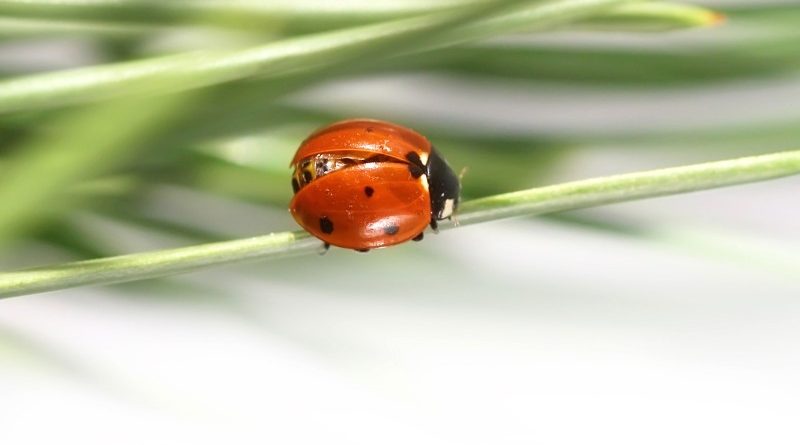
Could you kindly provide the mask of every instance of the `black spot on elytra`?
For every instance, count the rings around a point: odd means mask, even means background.
[[[308,171],[303,171],[302,175],[305,182],[310,182],[313,178],[312,174]]]
[[[300,187],[300,186],[296,178],[293,177],[292,180],[292,186],[294,193],[297,193],[299,191]]]
[[[364,192],[365,194],[368,198],[373,196],[374,192],[374,190],[371,186],[367,186],[364,188]]]
[[[411,240],[415,241],[422,241],[424,237],[424,232],[422,232]]]
[[[421,160],[421,159],[418,154],[418,153],[412,151],[406,154],[406,159],[411,163],[419,166],[424,167],[424,165]]]
[[[375,130],[374,129],[373,127],[367,127],[365,130],[366,132],[371,133]]]
[[[391,225],[384,227],[383,232],[387,235],[395,235],[399,232],[400,228],[398,225]]]
[[[419,178],[425,171],[425,166],[422,162],[419,156],[416,152],[409,152],[406,156],[406,158],[409,162],[409,170],[413,178]]]
[[[324,216],[320,218],[319,222],[321,231],[326,234],[330,234],[333,232],[334,228],[333,222],[326,216]]]

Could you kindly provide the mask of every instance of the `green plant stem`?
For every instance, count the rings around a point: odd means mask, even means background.
[[[800,173],[800,150],[771,154],[643,172],[585,180],[509,193],[478,199],[463,203],[458,219],[461,224],[468,224],[525,215],[531,215],[557,212],[652,197],[677,194],[776,178]]]
[[[800,150],[751,157],[578,181],[498,195],[464,202],[458,214],[458,226],[519,216],[544,214],[652,197],[683,193],[771,179],[800,173]],[[286,232],[251,238],[159,251],[84,261],[0,274],[0,297],[9,297],[81,286],[118,283],[171,275],[200,269],[204,267],[258,259],[277,258],[319,251],[320,242],[303,232]],[[454,228],[455,224],[443,224],[442,229]]]
[[[175,91],[209,86],[246,78],[272,79],[289,74],[337,65],[370,48],[383,45],[381,54],[371,53],[371,57],[378,59],[450,46],[511,32],[538,31],[555,28],[579,21],[638,0],[555,0],[514,6],[512,10],[487,11],[480,18],[460,23],[458,14],[445,13],[411,18],[289,39],[238,51],[218,53],[200,51],[193,53],[30,76],[0,82],[0,113],[54,107],[69,104],[84,103],[112,97],[138,95],[147,92],[166,92],[156,87],[169,83]],[[398,41],[409,43],[409,35],[413,37],[413,45],[392,45]],[[436,31],[428,38],[422,38],[431,30]]]
[[[304,22],[317,23],[329,21],[350,20],[354,17],[364,20],[383,20],[405,16],[435,12],[488,1],[419,1],[397,0],[376,2],[372,1],[323,2],[314,0],[253,0],[249,1],[205,0],[157,1],[153,0],[57,0],[0,0],[0,14],[7,16],[85,20],[104,20],[113,22],[166,23],[198,22],[230,26],[280,23],[299,20]]]
[[[718,24],[724,21],[726,17],[722,14],[698,7],[676,3],[658,2],[647,2],[624,5],[607,13],[586,19],[580,23],[588,28],[617,30],[622,29],[634,31],[665,31],[689,27],[708,26]]]
[[[283,34],[314,32],[454,10],[460,7],[490,4],[490,0],[413,2],[402,0],[388,3],[384,1],[378,3],[371,1],[354,2],[350,1],[327,8],[319,1],[293,0],[289,2],[263,1],[239,2],[196,0],[162,2],[103,0],[60,0],[56,2],[49,0],[0,0],[0,15],[19,18],[82,22],[111,26],[115,24],[152,25],[164,25],[199,24],[225,27],[237,30],[279,32]],[[657,2],[644,2],[639,6],[591,19],[593,23],[603,24],[605,16],[612,23],[638,24],[640,20],[661,27],[701,26],[709,24],[708,11],[688,5]]]
[[[117,38],[143,36],[158,30],[155,26],[108,23],[101,23],[61,20],[19,19],[0,16],[0,38],[11,38],[30,37],[39,38],[43,36],[76,35],[96,37],[110,37]]]

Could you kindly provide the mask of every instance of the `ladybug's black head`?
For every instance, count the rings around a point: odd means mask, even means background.
[[[461,185],[458,177],[444,159],[439,154],[432,146],[430,155],[426,165],[426,175],[428,179],[432,213],[432,222],[439,220],[449,219],[458,207],[460,196]]]

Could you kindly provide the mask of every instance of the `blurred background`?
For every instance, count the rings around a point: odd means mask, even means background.
[[[0,442],[7,444],[70,442],[97,443],[453,443],[796,443],[800,368],[800,207],[796,206],[800,178],[788,179],[547,216],[479,224],[426,237],[425,241],[362,254],[334,248],[327,254],[208,269],[176,277],[101,288],[82,288],[0,300]],[[403,123],[427,135],[457,170],[468,167],[463,193],[470,198],[571,180],[798,148],[800,132],[800,1],[698,0],[697,5],[723,12],[728,20],[720,26],[662,32],[584,28],[498,36],[422,53],[350,63],[328,71],[293,74],[266,82],[232,82],[191,95],[177,114],[142,108],[158,116],[143,136],[118,143],[147,147],[94,162],[80,161],[83,147],[137,124],[67,103],[0,112],[0,187],[15,171],[36,171],[18,201],[0,188],[0,204],[20,211],[0,221],[0,271],[298,229],[285,209],[291,196],[289,162],[300,141],[315,128],[343,117],[371,117]],[[225,49],[353,24],[322,8],[291,17],[292,2],[275,2],[275,24],[258,32],[175,15],[145,26],[135,16],[105,17],[19,8],[0,0],[0,80],[205,48]],[[352,23],[424,13],[426,2],[375,2]],[[62,152],[48,153],[46,143],[67,134],[75,136]],[[64,190],[39,190],[51,177],[64,179]],[[82,166],[68,174],[58,168],[77,158]],[[93,119],[83,126],[69,120],[84,112]]]

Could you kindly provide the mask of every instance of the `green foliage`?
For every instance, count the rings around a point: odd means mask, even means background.
[[[152,191],[171,186],[282,209],[289,198],[286,163],[300,140],[314,127],[352,114],[349,110],[323,110],[286,105],[285,96],[328,81],[366,74],[420,72],[502,86],[511,79],[523,85],[560,84],[567,87],[662,89],[792,74],[797,70],[800,15],[780,6],[743,5],[723,11],[731,28],[769,26],[753,38],[708,41],[694,46],[555,45],[533,37],[546,32],[646,32],[648,41],[658,41],[663,32],[719,25],[724,15],[698,6],[642,0],[524,0],[353,1],[334,9],[316,0],[258,1],[40,0],[0,0],[0,46],[66,36],[91,44],[98,54],[94,64],[49,72],[31,72],[0,65],[0,255],[11,257],[32,242],[55,246],[78,258],[111,254],[71,217],[81,213],[120,219],[153,231],[174,233],[203,242],[219,238],[190,224],[166,221],[140,211]],[[633,128],[616,134],[478,134],[467,128],[453,128],[440,122],[416,122],[456,166],[469,166],[462,224],[510,216],[556,211],[758,180],[797,172],[797,153],[789,152],[767,157],[530,189],[545,182],[548,174],[571,151],[603,142],[642,149],[667,142],[740,149],[742,143],[766,144],[755,153],[797,138],[797,129],[788,116],[785,122],[752,123],[752,128],[690,132],[644,133]],[[287,232],[249,239],[122,257],[116,257],[1,275],[0,294],[12,295],[86,284],[112,283],[172,274],[204,266],[251,258],[276,257],[315,250],[318,243],[302,234]],[[495,39],[512,34],[524,37],[524,45]],[[735,154],[715,153],[718,160]]]

